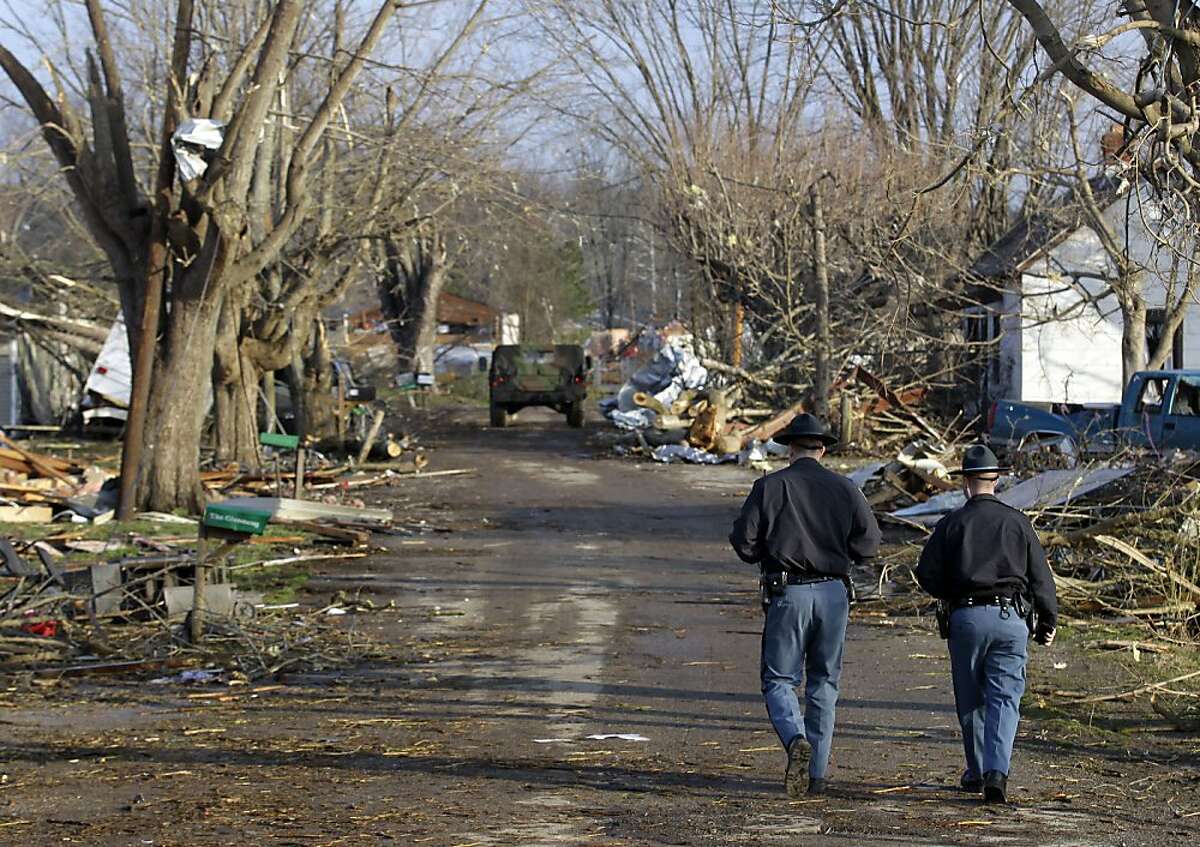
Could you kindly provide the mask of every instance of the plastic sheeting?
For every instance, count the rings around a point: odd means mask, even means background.
[[[663,445],[655,449],[652,454],[654,460],[665,463],[670,463],[676,461],[684,461],[697,464],[718,464],[737,461],[738,454],[734,453],[722,456],[711,453],[692,446],[674,445]]]
[[[222,122],[205,118],[191,118],[182,122],[172,136],[172,148],[182,180],[187,182],[202,176],[207,169],[208,164],[203,155],[205,150],[217,150],[222,145],[225,126]]]
[[[654,425],[656,414],[651,408],[636,407],[630,411],[613,410],[609,415],[609,419],[621,429],[632,430],[646,429]]]
[[[628,429],[643,429],[654,425],[655,412],[635,405],[633,395],[639,391],[648,394],[665,407],[670,407],[685,390],[699,390],[708,382],[708,372],[693,352],[682,344],[666,343],[651,362],[633,375],[615,398],[601,403],[601,409],[617,426]]]

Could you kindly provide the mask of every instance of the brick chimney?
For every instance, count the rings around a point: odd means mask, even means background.
[[[1100,143],[1104,164],[1112,164],[1118,162],[1119,156],[1125,141],[1124,125],[1115,123],[1100,137]]]

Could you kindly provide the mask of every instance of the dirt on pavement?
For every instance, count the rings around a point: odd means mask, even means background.
[[[783,756],[760,701],[757,664],[761,623],[754,572],[731,555],[725,536],[754,473],[734,467],[667,466],[611,459],[556,415],[527,410],[510,430],[485,428],[486,410],[446,412],[426,437],[436,448],[430,469],[475,468],[477,474],[415,480],[376,495],[411,523],[424,520],[432,533],[386,538],[387,551],[366,559],[320,563],[303,601],[316,606],[336,595],[369,599],[374,608],[340,618],[348,639],[375,639],[384,652],[371,666],[281,675],[271,682],[229,687],[152,684],[153,673],[134,678],[13,677],[0,697],[0,844],[173,845],[586,845],[895,844],[1192,845],[1200,835],[1200,778],[1196,742],[1162,733],[1092,733],[1043,711],[1023,722],[1011,782],[1012,807],[994,808],[955,791],[961,756],[944,648],[927,619],[889,614],[877,602],[857,606],[849,632],[829,795],[790,802],[782,790]],[[1032,653],[1030,712],[1041,689],[1081,685],[1063,674],[1092,661],[1058,645]]]

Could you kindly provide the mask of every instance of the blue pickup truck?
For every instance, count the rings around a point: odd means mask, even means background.
[[[1080,449],[1089,452],[1110,452],[1122,446],[1137,446],[1155,449],[1173,448],[1200,449],[1200,370],[1159,370],[1138,372],[1130,381],[1119,405],[1087,404],[1033,404],[1007,400],[996,401],[989,414],[988,429],[991,443],[996,449],[1011,451],[1038,443],[1068,438]]]

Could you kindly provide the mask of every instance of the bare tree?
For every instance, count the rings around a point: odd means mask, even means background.
[[[1165,286],[1165,330],[1147,359],[1152,366],[1161,366],[1169,355],[1171,338],[1196,296],[1197,248],[1200,220],[1194,196],[1200,185],[1200,33],[1200,11],[1191,3],[1138,0],[1122,5],[1121,12],[1128,20],[1102,33],[1086,32],[1092,21],[1069,7],[1058,9],[1034,0],[1010,0],[1010,5],[1024,17],[1052,63],[1051,70],[1123,120],[1124,148],[1120,157],[1134,207],[1145,201],[1158,207],[1161,214],[1148,216],[1135,211],[1154,243],[1153,257],[1134,256],[1123,233],[1117,231],[1089,190],[1077,140],[1075,144],[1076,175],[1088,224],[1096,233],[1114,271],[1108,289],[1117,301],[1122,316],[1122,360],[1125,380],[1147,364],[1146,318],[1148,293]],[[1137,71],[1131,78],[1118,81],[1109,75],[1113,62],[1102,50],[1120,38],[1127,51],[1137,53]],[[1161,287],[1161,274],[1148,274],[1148,266],[1183,267],[1182,282],[1177,285],[1173,269]],[[1067,98],[1072,140],[1076,133],[1073,100]],[[1158,223],[1146,224],[1147,217],[1158,218]]]
[[[43,128],[43,136],[62,167],[90,233],[112,264],[136,357],[135,382],[123,464],[123,513],[136,506],[155,508],[198,507],[202,497],[198,473],[199,444],[218,326],[228,298],[252,284],[296,233],[311,210],[309,176],[321,139],[397,7],[391,2],[382,2],[349,60],[336,72],[311,116],[303,118],[282,179],[284,202],[279,218],[257,238],[242,200],[250,193],[263,126],[290,67],[289,53],[305,10],[302,3],[284,0],[262,11],[245,42],[218,53],[193,37],[205,27],[193,0],[179,0],[175,13],[171,59],[157,89],[166,91],[153,188],[146,197],[137,180],[119,61],[100,0],[89,0],[86,5],[99,62],[88,62],[87,85],[90,125],[64,94],[52,99],[27,67],[10,50],[0,47],[0,63]],[[204,174],[181,185],[176,179],[171,137],[186,115],[206,116],[224,124],[223,140]]]

